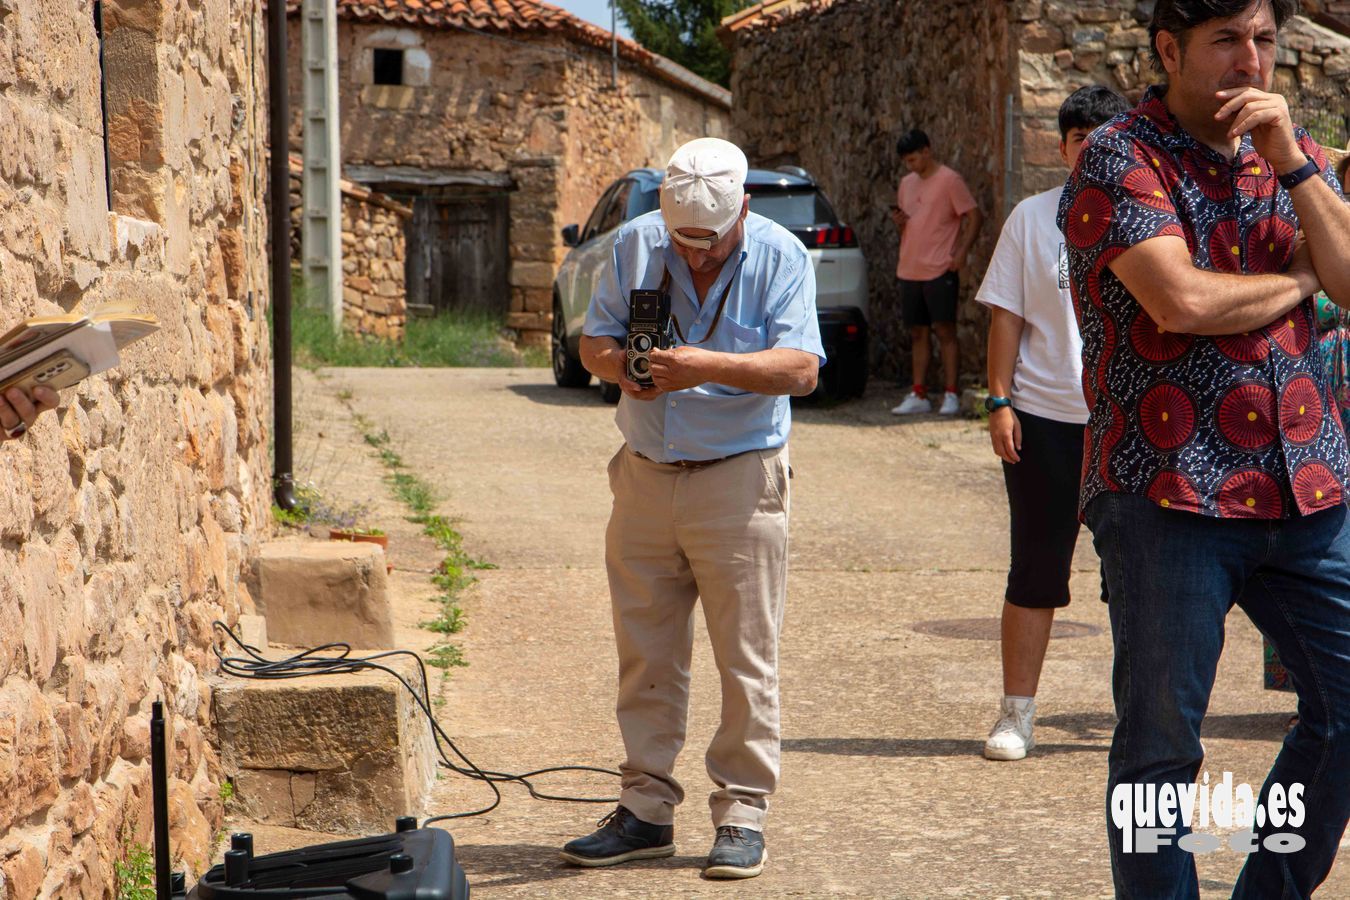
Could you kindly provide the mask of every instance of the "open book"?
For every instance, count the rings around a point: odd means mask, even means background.
[[[136,313],[126,304],[111,304],[86,315],[77,313],[36,317],[26,320],[0,337],[0,393],[16,385],[28,391],[37,386],[47,386],[57,390],[74,385],[87,376],[106,370],[120,363],[119,351],[125,346],[158,330],[159,324],[153,315]]]

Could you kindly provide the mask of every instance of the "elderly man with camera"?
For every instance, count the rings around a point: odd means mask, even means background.
[[[624,390],[615,419],[625,441],[607,467],[615,504],[606,534],[606,557],[619,661],[617,716],[626,751],[619,804],[594,833],[566,844],[561,855],[570,863],[591,868],[673,855],[673,812],[685,795],[672,770],[685,738],[695,601],[700,599],[722,684],[721,724],[706,754],[715,841],[704,875],[739,879],[759,875],[766,857],[763,833],[767,805],[779,779],[778,639],[785,601],[788,533],[790,396],[811,393],[824,355],[817,325],[814,271],[804,246],[784,228],[748,210],[746,156],[732,143],[706,137],[681,146],[668,163],[658,211],[639,217],[619,229],[612,257],[590,304],[580,351],[587,370]]]

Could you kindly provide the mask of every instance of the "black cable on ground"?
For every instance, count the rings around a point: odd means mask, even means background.
[[[422,822],[422,828],[437,822],[482,815],[493,811],[503,799],[498,784],[505,782],[522,784],[534,799],[564,802],[614,804],[618,798],[593,798],[547,794],[537,789],[530,779],[544,775],[563,772],[585,772],[620,777],[618,772],[598,767],[574,765],[552,766],[520,774],[505,773],[481,769],[460,750],[439,725],[430,704],[428,677],[424,661],[414,652],[406,650],[386,651],[363,657],[350,655],[352,648],[345,643],[338,642],[307,649],[279,660],[266,659],[257,649],[247,644],[222,621],[212,623],[244,652],[246,656],[226,656],[220,646],[212,645],[224,673],[239,678],[258,680],[275,680],[337,674],[347,674],[371,670],[383,672],[395,678],[415,700],[430,724],[441,765],[465,777],[487,783],[495,796],[491,805],[474,811],[433,816]],[[420,693],[403,675],[381,661],[401,656],[410,657],[417,663],[421,685]],[[451,757],[451,753],[465,765],[457,765]]]

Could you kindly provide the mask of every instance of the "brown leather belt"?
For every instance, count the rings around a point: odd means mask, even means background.
[[[706,460],[677,460],[669,463],[653,460],[630,447],[632,453],[642,459],[653,462],[659,465],[665,465],[688,469],[699,469],[737,457],[745,453],[739,453],[724,457]]]

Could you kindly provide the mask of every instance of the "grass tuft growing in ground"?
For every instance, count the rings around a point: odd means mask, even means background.
[[[323,366],[346,367],[481,367],[548,366],[548,352],[540,348],[519,349],[502,336],[501,318],[483,313],[444,314],[433,318],[413,318],[408,321],[404,341],[398,342],[334,333],[329,319],[324,312],[297,302],[292,312],[292,347],[296,364],[311,369]]]
[[[375,433],[373,423],[364,416],[355,413],[352,419],[368,445],[375,449],[388,471],[387,478],[394,494],[412,513],[408,520],[423,526],[423,533],[432,538],[445,555],[432,579],[439,590],[440,614],[434,619],[421,623],[421,627],[441,635],[457,634],[465,628],[466,619],[458,601],[459,594],[475,581],[472,570],[494,569],[494,565],[473,559],[463,548],[461,535],[450,520],[432,513],[436,500],[434,489],[415,474],[406,471],[402,458],[390,445],[392,440],[385,429]],[[427,664],[443,670],[468,665],[460,647],[447,641],[441,641],[430,649]]]

